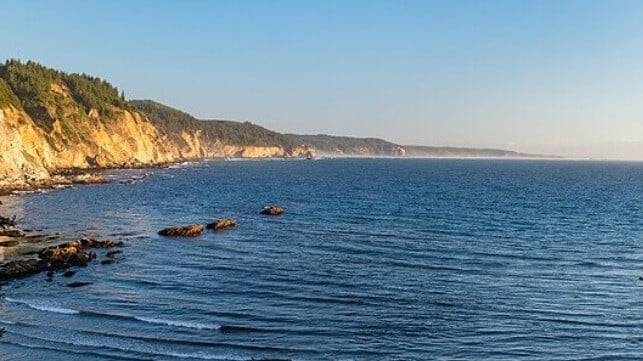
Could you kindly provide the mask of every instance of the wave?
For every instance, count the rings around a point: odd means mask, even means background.
[[[220,325],[216,325],[204,324],[188,321],[181,321],[161,319],[152,318],[135,316],[133,318],[139,321],[155,324],[162,324],[170,326],[186,328],[202,330],[218,330],[222,327]]]
[[[36,303],[32,303],[28,301],[12,299],[13,298],[6,298],[6,301],[10,303],[23,304],[33,309],[41,311],[46,312],[69,315],[80,314],[80,311],[72,309],[65,308],[49,304]]]
[[[192,321],[171,320],[151,317],[135,316],[124,314],[116,314],[92,311],[83,311],[60,307],[55,305],[38,303],[33,303],[28,301],[6,298],[7,302],[26,305],[30,308],[40,311],[68,315],[77,315],[95,317],[115,318],[127,320],[135,320],[141,322],[152,324],[159,324],[174,327],[203,330],[219,331],[223,333],[244,332],[262,332],[262,329],[244,326],[209,324],[200,323]],[[1,324],[16,324],[10,321],[6,321],[0,320]]]

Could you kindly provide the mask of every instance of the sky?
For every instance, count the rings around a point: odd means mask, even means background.
[[[603,158],[643,159],[643,1],[528,1],[467,0],[315,1],[143,1],[1,1],[0,6],[0,59],[13,58],[31,60],[69,72],[85,72],[111,81],[130,99],[152,99],[206,119],[228,119],[249,121],[283,132],[379,137],[401,144],[500,147],[515,150]]]

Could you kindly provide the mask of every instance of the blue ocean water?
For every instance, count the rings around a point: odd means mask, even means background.
[[[643,167],[642,163],[494,160],[325,159],[316,161],[245,161],[197,163],[183,168],[109,172],[110,178],[142,177],[138,184],[93,185],[6,199],[0,213],[17,214],[25,227],[72,237],[86,235],[125,241],[127,245],[112,265],[91,264],[69,279],[58,276],[48,283],[44,274],[3,285],[6,300],[0,305],[0,324],[8,331],[0,341],[1,360],[455,360],[643,360],[643,244]],[[157,230],[172,225],[206,223],[221,217],[237,218],[238,228],[206,234],[194,240],[157,237]],[[287,213],[276,218],[257,215],[263,205],[283,205]],[[93,282],[79,289],[64,287],[70,281]]]

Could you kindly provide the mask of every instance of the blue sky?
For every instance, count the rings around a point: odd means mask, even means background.
[[[125,91],[127,98],[154,99],[204,118],[247,120],[281,131],[383,137],[402,144],[492,146],[535,151],[562,151],[627,142],[643,142],[643,1],[201,1],[132,1],[6,1],[1,4],[0,58],[31,59],[69,72],[86,72],[107,79]]]

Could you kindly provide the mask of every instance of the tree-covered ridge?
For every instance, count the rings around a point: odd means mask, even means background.
[[[11,59],[0,65],[0,77],[11,90],[14,95],[20,100],[20,104],[28,114],[42,125],[52,120],[49,111],[53,109],[59,110],[62,98],[66,96],[70,97],[69,102],[73,102],[79,107],[82,113],[87,114],[94,108],[100,115],[107,115],[115,108],[127,108],[128,104],[119,93],[118,89],[106,81],[86,74],[67,73],[46,67],[38,63],[31,61],[24,63],[18,60]],[[0,97],[4,102],[5,97],[0,85]],[[60,87],[60,92],[52,92],[52,87]]]
[[[399,146],[390,142],[376,138],[360,138],[326,135],[321,134],[315,135],[302,135],[288,134],[292,137],[304,144],[314,147],[321,154],[365,155],[372,155],[383,156],[396,155],[395,152]]]
[[[288,150],[297,145],[295,140],[287,136],[248,122],[242,122],[215,120],[200,120],[184,112],[150,100],[134,100],[129,103],[139,111],[146,115],[157,127],[163,130],[173,141],[185,144],[181,136],[182,131],[195,132],[199,130],[204,138],[213,141],[218,140],[225,144],[243,146],[280,146]]]

